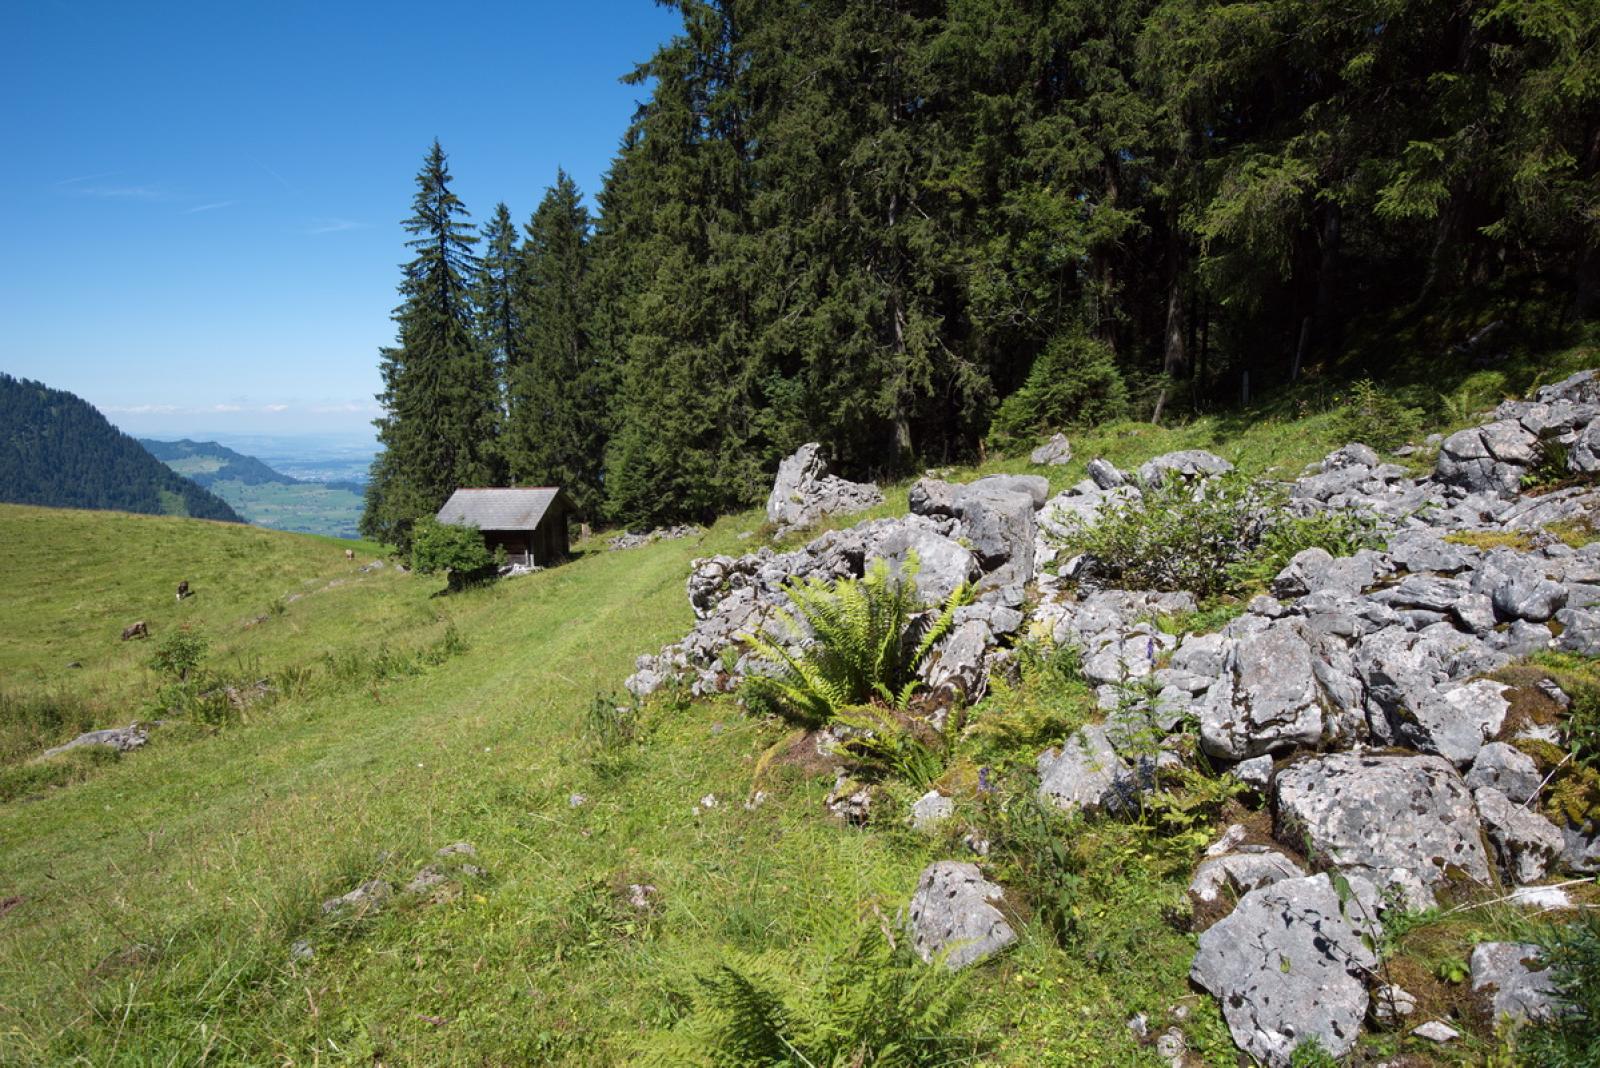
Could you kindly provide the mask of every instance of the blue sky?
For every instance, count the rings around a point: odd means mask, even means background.
[[[0,121],[8,151],[0,185],[8,222],[0,248],[0,370],[78,393],[127,431],[140,434],[366,432],[375,413],[377,348],[389,342],[413,176],[435,135],[449,154],[456,188],[480,223],[500,199],[524,222],[561,165],[592,198],[643,89],[617,81],[677,28],[675,13],[644,0],[591,0],[585,3],[116,3],[27,0],[0,6]]]

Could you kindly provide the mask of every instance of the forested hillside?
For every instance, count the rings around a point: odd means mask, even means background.
[[[365,486],[347,481],[324,482],[303,480],[281,473],[255,457],[240,453],[216,442],[197,442],[185,439],[173,443],[140,438],[140,444],[177,473],[191,479],[220,497],[248,522],[277,529],[350,538],[356,537]]]
[[[297,484],[299,479],[279,473],[254,457],[241,454],[216,442],[197,442],[185,439],[174,442],[166,442],[149,439],[138,439],[139,444],[155,457],[205,488],[222,481],[238,481],[248,485],[259,485],[268,483]]]
[[[150,514],[164,514],[243,522],[226,502],[158,461],[133,438],[117,430],[95,408],[73,394],[48,388],[41,383],[0,374],[0,500],[12,503],[117,510]]]
[[[375,467],[364,529],[404,544],[409,523],[460,484],[561,482],[592,516],[638,526],[710,514],[759,499],[776,460],[806,440],[821,440],[846,475],[888,475],[1015,445],[1042,430],[1126,415],[1165,421],[1237,405],[1310,376],[1379,377],[1482,360],[1508,348],[1548,343],[1592,315],[1600,272],[1600,21],[1591,2],[1222,3],[1170,0],[1055,3],[679,0],[683,29],[628,77],[650,91],[626,132],[590,218],[572,181],[560,174],[521,234],[503,204],[475,234],[436,143],[419,176],[396,346],[383,352],[386,456]]]

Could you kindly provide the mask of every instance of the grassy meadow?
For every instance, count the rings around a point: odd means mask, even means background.
[[[1197,851],[1230,819],[1261,831],[1267,815],[1224,780],[1202,781],[1173,805],[1130,822],[1022,818],[1033,757],[1093,715],[1089,691],[1059,656],[1027,654],[1021,677],[967,711],[938,784],[958,801],[949,832],[916,834],[900,817],[927,785],[890,781],[867,828],[829,818],[822,803],[834,782],[783,724],[748,717],[732,699],[659,698],[626,715],[616,712],[634,658],[682,635],[692,621],[682,585],[693,557],[755,548],[760,513],[724,517],[698,538],[608,553],[598,537],[564,567],[447,596],[442,579],[362,567],[381,557],[376,546],[303,535],[180,519],[0,506],[0,538],[9,559],[0,612],[0,1065],[433,1065],[707,1063],[737,1029],[715,992],[731,973],[772,994],[766,1009],[801,1029],[852,1036],[881,1031],[942,1054],[916,1063],[1011,1065],[1156,1065],[1155,1035],[1176,1026],[1196,1064],[1234,1064],[1235,1052],[1215,1005],[1185,979],[1193,950],[1184,891]],[[1071,465],[1031,469],[1024,458],[999,458],[953,476],[1038,469],[1063,487],[1097,454],[1127,467],[1172,448],[1211,448],[1253,473],[1291,475],[1347,438],[1348,413],[1291,399],[1248,420],[1205,418],[1172,429],[1124,423],[1075,433]],[[986,863],[1007,890],[1019,944],[955,982],[896,956],[897,916],[929,861],[972,856],[959,835],[966,826],[1008,844]],[[1463,996],[1458,971],[1472,940],[1535,933],[1526,915],[1492,907],[1412,922],[1396,940],[1396,958],[1440,1007]],[[268,682],[264,697],[207,717],[166,715],[152,652],[183,627],[208,642],[203,665],[218,687]],[[1360,1057],[1468,1065],[1506,1057],[1504,1041],[1484,1025],[1444,1051],[1392,1034],[1364,1038]],[[121,725],[168,718],[136,753],[37,760],[38,752],[87,728]],[[324,913],[321,903],[377,879],[397,890],[387,901]],[[428,863],[445,879],[416,893],[402,889]],[[909,483],[899,484],[877,514],[902,513]],[[146,620],[150,641],[120,642],[122,627]],[[434,855],[456,841],[472,842],[476,857]],[[1140,1042],[1125,1022],[1146,1014],[1151,1038]],[[978,789],[979,768],[990,768],[999,793]]]

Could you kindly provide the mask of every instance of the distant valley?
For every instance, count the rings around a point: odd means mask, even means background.
[[[254,438],[271,451],[273,465],[214,441],[140,439],[140,445],[173,470],[219,496],[249,523],[276,529],[354,539],[363,506],[364,476],[371,457],[343,443],[335,446],[317,440]],[[297,474],[284,473],[285,466]]]

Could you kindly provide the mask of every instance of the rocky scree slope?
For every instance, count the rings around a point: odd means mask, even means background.
[[[796,640],[774,622],[791,581],[861,575],[870,559],[921,560],[920,593],[932,602],[971,582],[977,595],[921,670],[929,687],[952,697],[975,701],[1023,634],[1076,648],[1106,716],[1038,756],[1039,797],[1064,809],[1116,813],[1185,756],[1179,732],[1195,722],[1204,754],[1269,800],[1279,849],[1232,830],[1201,859],[1191,891],[1197,904],[1239,894],[1236,906],[1201,933],[1190,979],[1216,997],[1239,1049],[1268,1064],[1282,1065],[1311,1037],[1334,1056],[1351,1051],[1369,1015],[1402,1020],[1414,998],[1382,983],[1374,951],[1386,912],[1430,907],[1449,883],[1525,886],[1559,874],[1600,872],[1600,829],[1593,821],[1553,823],[1536,804],[1548,771],[1518,743],[1566,744],[1560,717],[1516,714],[1512,687],[1485,677],[1541,649],[1600,656],[1600,543],[1573,548],[1543,531],[1555,522],[1590,524],[1600,515],[1600,376],[1586,371],[1495,409],[1492,421],[1442,440],[1433,474],[1417,479],[1360,443],[1340,448],[1286,488],[1295,514],[1354,508],[1381,520],[1387,546],[1338,558],[1319,548],[1300,552],[1243,614],[1215,633],[1171,636],[1152,620],[1196,609],[1193,593],[1102,588],[1093,559],[1059,559],[1062,538],[1095,523],[1105,510],[1177,479],[1198,494],[1232,466],[1208,452],[1168,453],[1128,474],[1095,459],[1085,481],[1052,498],[1040,476],[993,476],[960,486],[925,478],[910,491],[910,515],[828,532],[798,550],[696,560],[686,587],[697,621],[688,636],[640,662],[627,687],[641,697],[678,678],[697,695],[731,691],[764,666],[742,651],[740,637],[762,628],[776,640]],[[906,914],[918,952],[954,968],[977,962],[1016,938],[996,906],[1005,893],[968,861],[947,861],[929,867]],[[1495,942],[1472,953],[1472,980],[1495,1014],[1520,1019],[1552,1013],[1552,986],[1533,946]],[[1572,483],[1537,495],[1522,492],[1530,474]],[[1564,708],[1568,696],[1548,684],[1537,696],[1548,709]],[[803,487],[780,494],[797,515],[804,511]],[[812,470],[821,462],[813,449],[794,467]]]

